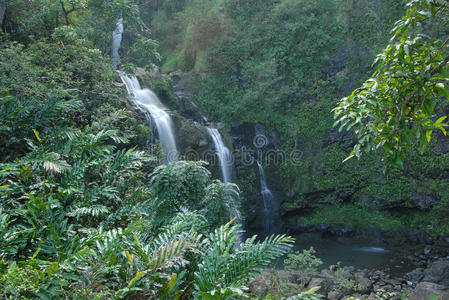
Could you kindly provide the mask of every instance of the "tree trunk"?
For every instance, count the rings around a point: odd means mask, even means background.
[[[6,6],[6,0],[0,0],[0,28],[4,27],[3,26],[3,22],[5,14]]]

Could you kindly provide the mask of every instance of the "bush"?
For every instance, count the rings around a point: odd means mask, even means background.
[[[288,255],[284,262],[285,269],[290,270],[294,270],[299,271],[305,276],[312,276],[316,274],[319,266],[323,264],[322,260],[315,256],[316,252],[312,246],[309,250],[304,249],[302,252],[296,251]]]

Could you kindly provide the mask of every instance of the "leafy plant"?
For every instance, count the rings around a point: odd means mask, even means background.
[[[449,100],[449,93],[445,86],[449,79],[449,72],[447,68],[449,63],[448,48],[449,38],[430,38],[422,29],[423,23],[433,21],[439,17],[444,18],[449,5],[448,1],[428,1],[414,0],[408,2],[408,9],[406,15],[400,20],[396,22],[391,42],[375,60],[376,70],[372,77],[348,97],[344,98],[334,110],[336,120],[335,125],[340,125],[340,132],[344,127],[348,130],[353,128],[358,140],[350,157],[354,156],[360,157],[363,152],[368,152],[382,147],[390,162],[402,167],[405,155],[413,146],[415,139],[420,144],[422,150],[430,142],[433,130],[441,130],[446,136],[446,116],[435,118],[435,107],[438,100],[443,95]]]
[[[319,266],[323,264],[322,260],[315,256],[316,252],[312,246],[309,250],[305,249],[301,252],[297,251],[293,253],[288,254],[287,258],[284,261],[284,265],[286,269],[291,270],[295,270],[299,271],[306,276],[312,276],[316,274]]]

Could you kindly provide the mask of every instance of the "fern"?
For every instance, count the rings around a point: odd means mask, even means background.
[[[272,261],[288,252],[293,244],[293,239],[284,235],[276,236],[271,236],[260,242],[256,242],[256,236],[255,236],[236,247],[234,245],[238,237],[239,225],[231,226],[233,221],[217,229],[213,233],[208,236],[207,250],[204,254],[203,259],[199,266],[199,270],[195,274],[195,286],[198,291],[203,292],[231,287],[240,287],[248,279],[255,275],[262,267],[266,266]]]
[[[92,205],[88,207],[77,207],[67,214],[68,216],[77,218],[78,220],[80,217],[89,216],[96,217],[104,215],[110,212],[109,208],[103,205]]]

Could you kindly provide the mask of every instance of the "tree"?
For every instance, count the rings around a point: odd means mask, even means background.
[[[449,0],[410,0],[407,5],[408,9],[405,16],[400,20],[396,22],[390,44],[377,57],[374,63],[376,67],[375,73],[359,88],[354,91],[350,96],[343,98],[334,110],[336,121],[334,125],[347,130],[353,129],[358,141],[348,159],[355,156],[360,157],[362,153],[383,147],[387,159],[394,164],[402,167],[406,153],[412,149],[418,144],[422,151],[430,141],[434,129],[440,130],[446,136],[445,127],[449,126],[445,121],[447,116],[437,116],[435,108],[443,95],[449,99],[447,87],[449,83],[449,73],[448,69],[449,57],[449,42],[447,18],[449,10]],[[446,36],[431,31],[439,28]]]

